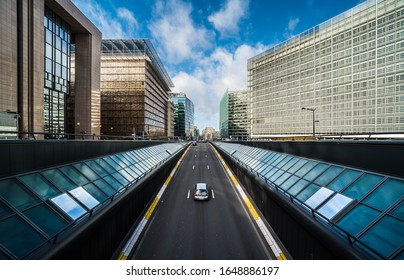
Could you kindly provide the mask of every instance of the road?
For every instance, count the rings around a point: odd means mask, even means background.
[[[198,143],[198,146],[191,146],[186,155],[180,167],[168,186],[159,204],[153,217],[137,247],[130,257],[134,259],[153,260],[184,260],[256,259],[272,259],[271,255],[261,236],[230,182],[221,164],[217,158],[212,147],[207,143]],[[211,188],[211,197],[209,201],[193,201],[193,185],[199,182],[206,182]]]

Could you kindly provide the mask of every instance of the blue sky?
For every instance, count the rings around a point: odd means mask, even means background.
[[[104,39],[129,38],[149,38],[157,51],[175,86],[172,92],[185,92],[195,105],[195,123],[201,130],[209,126],[218,129],[219,115],[219,102],[226,89],[233,90],[247,88],[247,60],[272,46],[327,20],[363,2],[363,0],[202,0],[163,0],[71,0],[101,31]]]

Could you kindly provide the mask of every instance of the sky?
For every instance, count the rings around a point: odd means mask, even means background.
[[[254,56],[287,39],[321,23],[365,1],[362,0],[165,0],[71,0],[100,30],[103,39],[148,38],[152,43],[175,86],[171,91],[185,93],[195,106],[195,124],[201,131],[206,127],[219,128],[219,103],[226,90],[238,90],[247,88],[247,61]]]

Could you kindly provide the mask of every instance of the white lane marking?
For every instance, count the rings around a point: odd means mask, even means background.
[[[210,169],[209,165],[207,165],[207,169]]]
[[[191,198],[190,197],[190,190],[188,190],[187,199]]]
[[[196,158],[196,155],[195,156]]]
[[[196,167],[193,165],[192,169],[194,169]]]
[[[212,190],[212,198],[215,199],[214,192],[212,188],[211,192]]]
[[[204,156],[207,157],[207,155]]]

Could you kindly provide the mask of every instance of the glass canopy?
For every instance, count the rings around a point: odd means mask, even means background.
[[[181,143],[168,143],[101,157],[28,173],[6,178],[0,180],[0,259],[26,259],[36,248],[49,241],[56,235],[68,227],[74,225],[75,220],[87,218],[98,207],[111,201],[113,197],[120,194],[122,190],[136,185],[137,181],[181,150],[185,144]]]
[[[362,248],[375,258],[386,259],[404,259],[404,180],[366,171],[318,161],[233,143],[220,142],[215,146],[267,182],[267,184],[290,198],[295,203],[299,205],[304,209],[314,213],[316,217],[326,221],[336,232],[353,241],[353,245]]]

